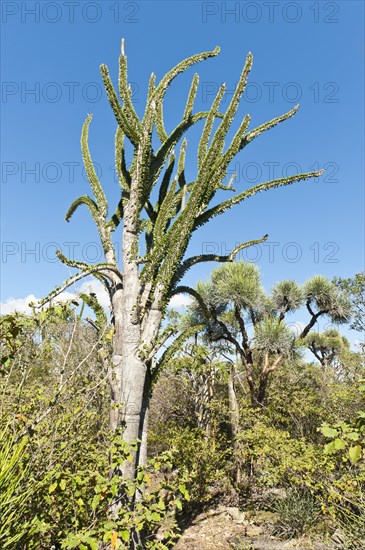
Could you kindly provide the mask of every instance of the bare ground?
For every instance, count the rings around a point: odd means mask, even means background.
[[[270,529],[270,524],[274,519],[270,514],[256,522],[246,518],[244,513],[233,507],[219,507],[216,509],[199,515],[183,533],[181,538],[175,546],[173,550],[287,550],[291,549],[302,550],[332,550],[336,546],[331,546],[305,539],[292,539],[288,541],[279,540],[266,534]]]

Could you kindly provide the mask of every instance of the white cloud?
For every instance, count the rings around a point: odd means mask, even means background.
[[[1,302],[0,305],[0,311],[1,315],[4,315],[15,312],[15,311],[23,313],[30,313],[31,311],[29,304],[31,302],[37,302],[38,299],[32,294],[31,294],[24,298],[16,298],[18,299],[12,297],[8,299],[5,303]]]
[[[192,303],[192,297],[181,294],[179,294],[173,296],[169,303],[169,306],[177,308],[182,307],[186,307]]]
[[[79,286],[75,288],[76,292],[65,291],[54,299],[53,302],[64,302],[68,300],[77,299],[77,293],[85,293],[90,294],[91,292],[95,293],[99,302],[104,309],[108,312],[110,305],[110,301],[107,292],[100,281],[94,280],[86,280]],[[28,314],[32,311],[28,304],[31,302],[37,303],[41,299],[31,294],[23,298],[10,298],[5,302],[0,302],[0,314],[4,315],[15,312],[15,311]],[[192,298],[189,296],[180,294],[174,296],[170,301],[169,306],[175,308],[182,308],[186,307],[192,303]]]
[[[4,315],[12,313],[16,311],[22,313],[31,313],[31,309],[28,304],[31,302],[37,303],[40,299],[31,294],[23,298],[15,298],[11,297],[5,302],[0,302],[0,314]],[[95,293],[100,304],[107,310],[110,305],[109,297],[101,282],[99,281],[84,281],[77,290],[77,292],[89,294],[91,292]],[[55,298],[52,302],[63,302],[77,298],[77,293],[72,293],[68,291],[65,291]]]

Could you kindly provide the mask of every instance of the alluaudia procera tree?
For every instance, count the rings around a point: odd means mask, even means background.
[[[159,359],[157,353],[170,334],[159,332],[167,305],[172,296],[179,293],[190,293],[191,289],[178,283],[193,265],[208,261],[231,262],[241,249],[264,241],[267,237],[243,243],[226,256],[218,256],[210,254],[185,257],[188,244],[194,232],[214,217],[260,192],[319,176],[322,172],[311,172],[266,182],[245,190],[211,207],[217,193],[232,193],[231,183],[224,185],[230,163],[240,151],[261,134],[296,114],[297,106],[285,114],[249,131],[250,115],[244,117],[232,139],[228,140],[227,135],[234,120],[252,63],[252,56],[249,52],[234,93],[224,114],[218,110],[225,92],[225,84],[221,86],[209,111],[192,113],[198,87],[198,75],[194,74],[181,121],[169,134],[165,128],[163,108],[166,93],[174,78],[196,63],[217,55],[220,49],[195,55],[181,62],[166,74],[157,85],[153,72],[150,78],[144,115],[140,118],[135,111],[127,76],[127,61],[123,42],[119,62],[119,98],[105,65],[101,65],[101,73],[108,99],[117,123],[115,139],[115,163],[120,185],[120,199],[113,214],[108,216],[108,202],[94,167],[88,145],[89,128],[92,116],[88,115],[82,129],[81,140],[82,154],[93,197],[84,195],[74,201],[66,215],[67,222],[81,204],[87,207],[97,227],[105,256],[105,263],[90,265],[67,258],[59,251],[59,259],[67,265],[76,268],[80,271],[53,291],[43,302],[48,301],[84,277],[92,274],[103,282],[110,296],[112,319],[114,327],[111,384],[112,403],[111,410],[111,427],[114,431],[122,426],[125,441],[140,441],[132,462],[125,465],[123,474],[133,479],[137,465],[145,463],[148,417],[148,405],[154,378],[166,359],[166,354]],[[197,169],[194,181],[187,181],[185,174],[185,162],[187,147],[185,133],[200,121],[204,121],[197,153]],[[120,225],[122,234],[122,261],[118,266],[112,235]],[[126,139],[133,146],[133,155],[129,162],[125,153]],[[191,335],[191,329],[177,343]],[[179,147],[179,153],[175,156],[175,147]]]

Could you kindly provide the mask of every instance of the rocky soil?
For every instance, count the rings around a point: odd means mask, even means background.
[[[183,533],[179,541],[175,546],[173,550],[287,550],[291,549],[302,550],[327,550],[340,549],[339,545],[332,543],[328,545],[305,538],[284,541],[268,535],[275,520],[275,514],[267,512],[261,512],[252,519],[235,507],[225,507],[221,506],[206,513],[200,514]]]

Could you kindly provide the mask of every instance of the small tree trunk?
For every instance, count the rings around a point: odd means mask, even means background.
[[[212,426],[211,403],[214,397],[215,385],[215,371],[214,366],[208,365],[204,363],[205,370],[200,374],[192,375],[192,382],[194,394],[194,405],[197,421],[198,428],[204,430],[206,439],[210,439],[212,432]]]
[[[267,388],[270,374],[277,370],[278,366],[279,366],[283,359],[283,355],[278,355],[271,365],[269,363],[270,358],[269,353],[265,353],[264,360],[264,364],[260,375],[259,384],[256,397],[256,407],[262,407],[265,401],[266,397]]]
[[[266,396],[267,384],[268,386],[269,373],[267,372],[263,372],[260,377],[259,385],[256,396],[255,397],[255,406],[258,407],[262,407],[264,403]]]
[[[239,444],[237,440],[237,437],[240,431],[239,420],[239,407],[235,388],[234,379],[236,373],[234,365],[230,365],[228,376],[228,396],[229,400],[230,420],[232,437],[234,458],[235,464],[235,480],[238,485],[241,481],[241,470],[239,461],[238,457],[239,451]]]

